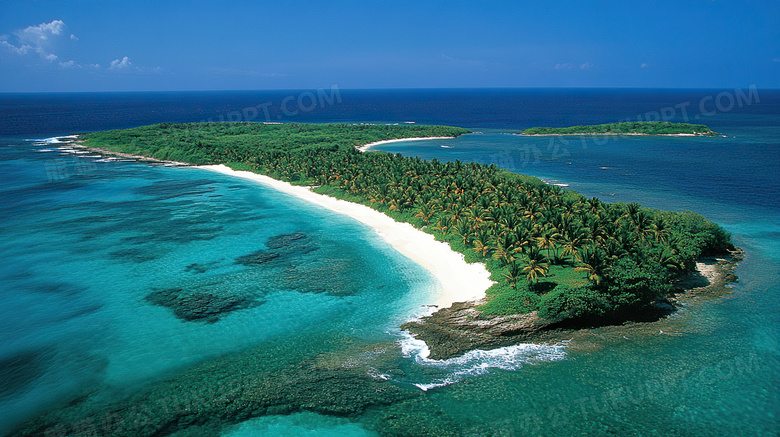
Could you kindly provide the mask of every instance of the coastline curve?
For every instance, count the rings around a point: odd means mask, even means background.
[[[366,152],[371,148],[380,145],[398,142],[411,141],[431,140],[446,139],[453,139],[457,137],[438,136],[440,137],[420,137],[406,138],[386,140],[378,141],[359,146],[355,148],[361,152]]]
[[[252,172],[234,170],[224,165],[208,165],[194,167],[253,181],[273,189],[335,212],[348,216],[372,228],[383,240],[400,253],[427,270],[436,278],[440,286],[440,292],[436,298],[429,303],[431,310],[450,307],[457,302],[477,301],[484,298],[486,290],[495,283],[490,278],[490,273],[482,263],[467,263],[463,254],[453,251],[447,243],[434,240],[434,236],[417,229],[408,223],[398,222],[386,215],[367,206],[316,193],[307,187],[297,186]]]

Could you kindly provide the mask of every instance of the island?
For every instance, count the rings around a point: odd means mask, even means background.
[[[695,269],[700,257],[728,255],[736,250],[727,231],[694,212],[674,212],[649,209],[635,203],[608,203],[548,184],[536,178],[508,172],[492,164],[444,162],[381,152],[364,152],[367,145],[396,139],[456,137],[471,132],[464,128],[444,126],[398,126],[359,124],[166,123],[143,127],[83,134],[77,138],[77,145],[106,154],[117,153],[260,174],[304,190],[363,205],[417,229],[420,234],[447,245],[468,263],[484,265],[490,280],[479,299],[442,308],[431,316],[402,326],[430,345],[432,358],[439,359],[459,355],[471,349],[496,347],[546,336],[559,327],[573,327],[650,318],[673,309],[677,282]]]
[[[428,344],[432,360],[453,357],[475,348],[488,349],[516,343],[572,341],[567,344],[593,345],[593,325],[636,337],[641,329],[658,329],[650,322],[673,312],[679,289],[690,288],[695,297],[702,293],[703,275],[721,269],[720,286],[736,279],[731,268],[741,255],[724,229],[693,212],[671,212],[645,208],[635,203],[607,203],[487,164],[426,160],[384,152],[363,152],[371,144],[400,139],[455,137],[470,133],[467,129],[443,126],[394,126],[346,124],[296,124],[229,123],[167,124],[83,134],[61,145],[167,165],[200,165],[199,169],[248,178],[350,216],[380,230],[385,240],[438,277],[446,295],[458,288],[472,293],[440,305],[432,314],[401,326]],[[116,402],[90,401],[91,390],[22,424],[12,435],[27,436],[52,435],[217,435],[223,425],[241,422],[251,417],[309,411],[336,416],[355,416],[378,406],[390,406],[389,412],[378,419],[382,429],[409,422],[415,429],[430,423],[423,435],[446,435],[441,410],[420,404],[428,396],[388,381],[377,369],[404,372],[394,365],[397,355],[383,353],[388,344],[365,346],[344,336],[337,352],[286,362],[282,348],[298,349],[303,345],[291,342],[269,348],[254,348],[206,361],[179,374],[139,388],[138,392]],[[150,290],[144,302],[172,310],[175,317],[195,323],[216,323],[231,311],[244,311],[256,302],[209,292],[184,297],[180,290]],[[271,237],[262,244],[275,252],[261,250],[235,259],[241,265],[262,263],[304,243],[306,235],[295,233]],[[413,417],[394,406],[414,409]]]
[[[636,122],[622,122],[593,125],[562,127],[534,127],[524,130],[519,134],[532,136],[553,135],[640,135],[663,136],[715,136],[720,135],[706,126],[700,124],[678,123],[655,121],[638,121]]]

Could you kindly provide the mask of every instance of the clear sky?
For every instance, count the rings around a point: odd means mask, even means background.
[[[269,1],[0,0],[0,92],[59,91],[116,91],[310,89],[337,85],[342,89],[363,88],[578,87],[644,87],[731,88],[755,85],[764,88],[780,88],[780,0],[540,1]]]

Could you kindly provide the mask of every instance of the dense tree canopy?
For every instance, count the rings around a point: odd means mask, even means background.
[[[160,159],[202,164],[220,162],[245,162],[261,152],[279,154],[303,152],[310,149],[325,151],[350,150],[356,146],[389,139],[420,137],[456,136],[470,132],[466,129],[446,126],[411,126],[356,124],[271,124],[242,122],[238,123],[202,123],[180,124],[165,123],[129,129],[94,132],[82,136],[91,144],[118,152],[144,155]]]
[[[697,257],[732,249],[729,233],[693,212],[680,213],[652,210],[636,204],[608,203],[543,183],[538,179],[503,171],[496,166],[473,163],[430,161],[383,152],[361,153],[354,147],[383,139],[437,136],[458,136],[468,130],[442,126],[403,126],[324,124],[265,125],[254,123],[210,123],[202,124],[166,124],[123,130],[92,133],[81,136],[87,146],[199,164],[225,164],[237,169],[254,171],[291,183],[317,186],[318,192],[365,204],[432,234],[466,256],[469,262],[484,262],[497,283],[488,291],[489,301],[480,308],[487,313],[509,314],[538,310],[541,316],[553,320],[602,316],[642,307],[668,294],[675,278],[694,269]]]
[[[638,121],[636,122],[622,122],[596,125],[561,127],[557,128],[549,127],[535,127],[524,130],[521,134],[530,135],[566,135],[589,134],[632,134],[655,135],[674,135],[685,134],[692,135],[713,136],[717,134],[704,125],[699,124],[677,123],[654,121],[648,121],[646,122]]]

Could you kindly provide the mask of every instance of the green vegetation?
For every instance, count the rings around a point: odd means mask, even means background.
[[[678,123],[651,121],[647,122],[623,122],[584,126],[575,126],[558,128],[546,127],[535,127],[524,130],[521,134],[530,135],[583,135],[600,134],[604,135],[617,134],[665,135],[681,135],[713,136],[718,135],[706,126],[700,124]]]
[[[225,164],[236,169],[250,170],[295,184],[315,185],[317,192],[371,206],[397,220],[409,222],[464,254],[468,262],[484,262],[497,284],[488,290],[489,301],[480,308],[487,314],[523,313],[536,310],[548,320],[610,316],[626,311],[635,311],[669,294],[674,279],[694,269],[697,257],[731,250],[730,234],[693,212],[677,213],[648,209],[636,204],[609,204],[543,183],[537,179],[504,171],[495,166],[473,163],[429,161],[382,152],[360,153],[354,147],[381,139],[429,136],[458,136],[468,130],[441,126],[386,126],[334,124],[312,125],[299,124],[267,125],[244,123],[203,124],[166,124],[123,130],[85,134],[81,138],[87,146],[200,164]]]
[[[213,163],[250,162],[261,152],[271,159],[290,153],[302,153],[308,150],[318,150],[322,152],[334,152],[340,150],[352,150],[357,146],[383,140],[418,137],[457,136],[471,132],[466,129],[446,126],[414,126],[331,124],[271,124],[249,123],[214,123],[180,124],[164,123],[130,129],[95,132],[81,136],[87,141],[87,145],[108,149],[117,152],[147,156],[163,160],[179,161],[200,165]]]

